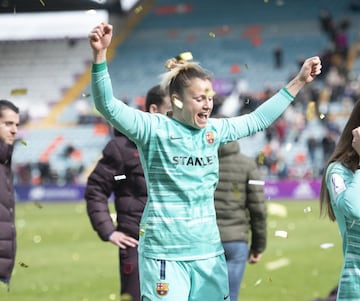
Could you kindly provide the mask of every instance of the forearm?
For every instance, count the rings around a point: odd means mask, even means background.
[[[106,61],[106,59],[107,49],[104,49],[99,51],[97,50],[93,50],[93,62],[94,64],[98,64]]]
[[[288,83],[285,87],[289,94],[290,93],[294,98],[297,95],[300,90],[304,87],[306,83],[303,81],[302,81],[297,77],[296,77]]]

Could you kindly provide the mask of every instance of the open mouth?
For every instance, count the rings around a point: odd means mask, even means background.
[[[200,120],[205,121],[208,119],[208,113],[199,113],[198,116]]]

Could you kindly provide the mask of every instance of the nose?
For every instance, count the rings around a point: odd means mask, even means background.
[[[18,131],[18,126],[19,125],[15,124],[11,127],[11,133],[15,135],[16,135]]]
[[[204,103],[204,108],[209,109],[212,107],[212,97],[206,97]]]

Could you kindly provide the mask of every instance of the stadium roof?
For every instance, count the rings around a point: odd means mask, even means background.
[[[123,1],[115,0],[0,0],[0,12],[3,13],[26,12],[38,12],[61,11],[88,10],[91,9],[111,9],[112,11],[117,10],[118,12],[122,12],[121,5]],[[136,3],[138,1],[124,1],[127,2],[132,2]]]

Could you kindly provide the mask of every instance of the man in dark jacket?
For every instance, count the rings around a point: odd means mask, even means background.
[[[266,220],[267,214],[264,193],[263,181],[261,181],[260,173],[256,161],[240,153],[239,142],[235,141],[219,147],[219,180],[215,195],[215,205],[218,225],[227,263],[228,271],[230,294],[230,300],[237,300],[244,271],[247,262],[252,263],[258,263],[266,246]]]
[[[14,217],[15,209],[15,203],[13,181],[13,177],[11,169],[11,161],[13,150],[13,144],[14,144],[20,120],[19,110],[12,102],[5,100],[0,100],[0,281],[8,285],[10,281],[14,266],[16,251],[16,233]]]
[[[97,164],[95,168],[88,178],[85,194],[85,198],[87,206],[87,210],[92,226],[102,240],[111,242],[119,247],[119,254],[121,289],[121,294],[125,299],[125,295],[130,295],[132,301],[140,301],[140,293],[138,267],[138,256],[137,249],[139,233],[139,225],[142,213],[146,203],[147,195],[146,185],[144,176],[136,145],[125,136],[114,129],[115,136],[105,147],[103,151],[103,156]],[[164,114],[171,109],[170,99],[161,91],[158,85],[148,91],[146,98],[146,110],[151,113],[159,113]],[[115,204],[117,226],[115,226],[110,215],[108,200],[112,192],[114,195],[114,206]]]

